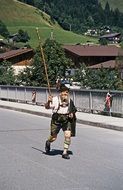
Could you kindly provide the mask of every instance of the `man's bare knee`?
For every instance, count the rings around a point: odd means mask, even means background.
[[[64,135],[66,138],[70,138],[71,136],[71,131],[66,131],[65,130]]]
[[[57,139],[57,135],[53,135],[49,137],[49,141],[52,142],[56,140]]]

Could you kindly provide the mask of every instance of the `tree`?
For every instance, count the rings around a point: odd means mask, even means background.
[[[117,84],[120,79],[119,78],[117,69],[111,70],[113,69],[108,68],[110,69],[106,69],[102,67],[99,69],[95,70],[91,69],[90,71],[88,81],[89,79],[89,85],[91,89],[107,89],[116,90],[117,88]]]
[[[16,41],[20,42],[24,42],[24,43],[28,42],[30,38],[27,32],[20,29],[18,32],[18,40]]]
[[[32,66],[32,79],[31,77],[33,85],[40,86],[45,86],[47,85],[46,74],[45,76],[45,71],[43,63],[42,58],[40,55],[40,51],[38,48],[37,51],[34,57],[34,60]]]
[[[106,69],[102,67],[98,69],[89,69],[84,65],[86,64],[82,64],[80,68],[77,72],[75,76],[75,80],[81,83],[81,87],[83,88],[100,89],[104,90],[105,89],[115,90],[121,88],[122,81],[121,80],[119,76],[119,74],[117,68],[113,70],[109,68],[110,69]]]
[[[121,42],[121,47],[118,52],[118,56],[116,60],[116,64],[119,75],[119,79],[120,77],[121,79],[120,83],[116,84],[118,85],[120,90],[123,90],[123,74],[122,70],[123,66],[123,53],[122,52],[123,48],[123,44]]]
[[[109,42],[105,39],[107,38],[100,38],[99,41],[100,45],[107,45],[108,43]]]
[[[13,37],[13,40],[16,42],[21,42],[25,43],[29,41],[30,39],[30,38],[27,32],[22,30],[23,29],[19,29],[17,34]]]
[[[72,64],[71,60],[65,57],[65,54],[63,49],[59,43],[58,43],[54,40],[47,39],[43,46],[43,50],[46,63],[46,64],[48,75],[49,80],[51,85],[53,86],[55,85],[57,76],[65,76],[66,70],[68,67],[69,69]],[[47,80],[46,76],[43,62],[42,57],[40,50],[40,48],[38,47],[35,54],[33,62],[31,66],[26,68],[23,72],[22,71],[18,77],[19,82],[24,85],[39,86],[47,86]]]
[[[74,80],[81,83],[81,88],[88,88],[89,86],[89,82],[88,78],[89,74],[89,69],[87,69],[86,65],[83,63],[80,67],[80,68],[75,71]]]
[[[21,2],[26,3],[33,6],[34,4],[34,0],[18,0]]]
[[[54,85],[56,80],[57,76],[64,76],[65,78],[66,69],[70,68],[72,65],[72,63],[70,59],[66,58],[64,50],[61,46],[61,44],[60,44],[54,40],[50,39],[47,39],[43,47],[44,47],[44,51],[46,56],[46,61],[48,69],[49,78],[52,85]]]
[[[0,65],[0,85],[11,85],[15,84],[15,77],[13,68],[11,67],[11,63],[7,61],[3,61]]]
[[[110,24],[110,6],[108,2],[107,1],[104,9],[105,19],[105,24],[108,25]]]
[[[21,70],[17,76],[16,83],[17,85],[32,86],[31,77],[32,73],[32,69],[31,68],[27,66],[22,72]]]
[[[9,36],[9,32],[5,24],[0,20],[0,35],[6,38]]]

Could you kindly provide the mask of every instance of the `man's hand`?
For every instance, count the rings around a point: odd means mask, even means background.
[[[49,96],[48,98],[48,102],[52,102],[52,100],[53,96]]]
[[[50,109],[50,104],[52,101],[53,97],[51,96],[49,96],[48,99],[47,103],[45,104],[45,108],[48,109]]]

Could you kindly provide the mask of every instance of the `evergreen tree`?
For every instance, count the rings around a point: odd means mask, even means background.
[[[78,69],[74,77],[75,81],[77,81],[81,83],[81,88],[99,89],[103,90],[106,89],[115,90],[122,89],[122,82],[120,78],[119,73],[117,68],[113,70],[109,68],[110,69],[106,69],[102,67],[99,69],[89,69],[84,65],[86,64],[82,64],[79,70]]]
[[[89,76],[89,85],[91,89],[109,89],[116,90],[117,88],[117,84],[119,80],[118,74],[117,70],[106,69],[102,67],[100,69],[92,70],[91,69],[88,78]]]
[[[0,68],[0,85],[11,85],[15,84],[15,77],[13,68],[11,67],[11,63],[7,61],[3,61],[2,63],[1,61]]]
[[[9,32],[5,24],[0,20],[0,35],[6,38],[9,36]]]
[[[84,63],[80,65],[80,69],[76,69],[75,73],[74,78],[75,81],[80,82],[81,86],[81,88],[88,88],[89,86],[89,79],[88,81],[89,77],[88,78],[89,74],[89,68],[88,70],[86,66]]]
[[[44,45],[44,51],[46,56],[46,60],[48,69],[49,77],[51,84],[54,85],[56,80],[57,76],[65,76],[66,69],[71,68],[72,64],[73,63],[69,60],[71,59],[66,58],[65,55],[64,51],[60,44],[54,40],[50,39],[47,39]]]
[[[105,21],[105,25],[110,25],[110,7],[108,2],[106,2],[105,9],[104,8]]]
[[[59,43],[58,43],[54,40],[47,39],[43,46],[43,50],[46,63],[47,70],[50,83],[52,86],[55,85],[57,76],[65,76],[66,69],[70,67],[72,63],[71,62],[68,58],[65,57],[65,54],[63,49]],[[33,62],[31,66],[26,68],[23,72],[22,71],[18,77],[18,81],[23,85],[36,86],[47,86],[47,80],[46,76],[43,62],[42,57],[40,50],[40,48],[38,47],[35,54]]]
[[[26,43],[30,38],[27,32],[22,30],[21,28],[18,32],[17,40],[18,42],[22,42]]]
[[[113,12],[113,22],[114,26],[118,26],[119,21],[120,17],[120,13],[118,9],[114,9],[116,10]]]

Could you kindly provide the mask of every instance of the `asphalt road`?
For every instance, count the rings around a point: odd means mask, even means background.
[[[44,152],[44,145],[49,133],[50,118],[49,118],[13,111],[2,109],[0,109],[0,190],[71,190],[123,190],[123,133],[118,131],[88,126],[87,125],[77,124],[77,136],[72,139],[72,143],[70,149],[70,160],[65,160],[61,158],[63,143],[63,134],[61,130],[57,140],[52,145],[52,151],[50,155],[46,155]]]

